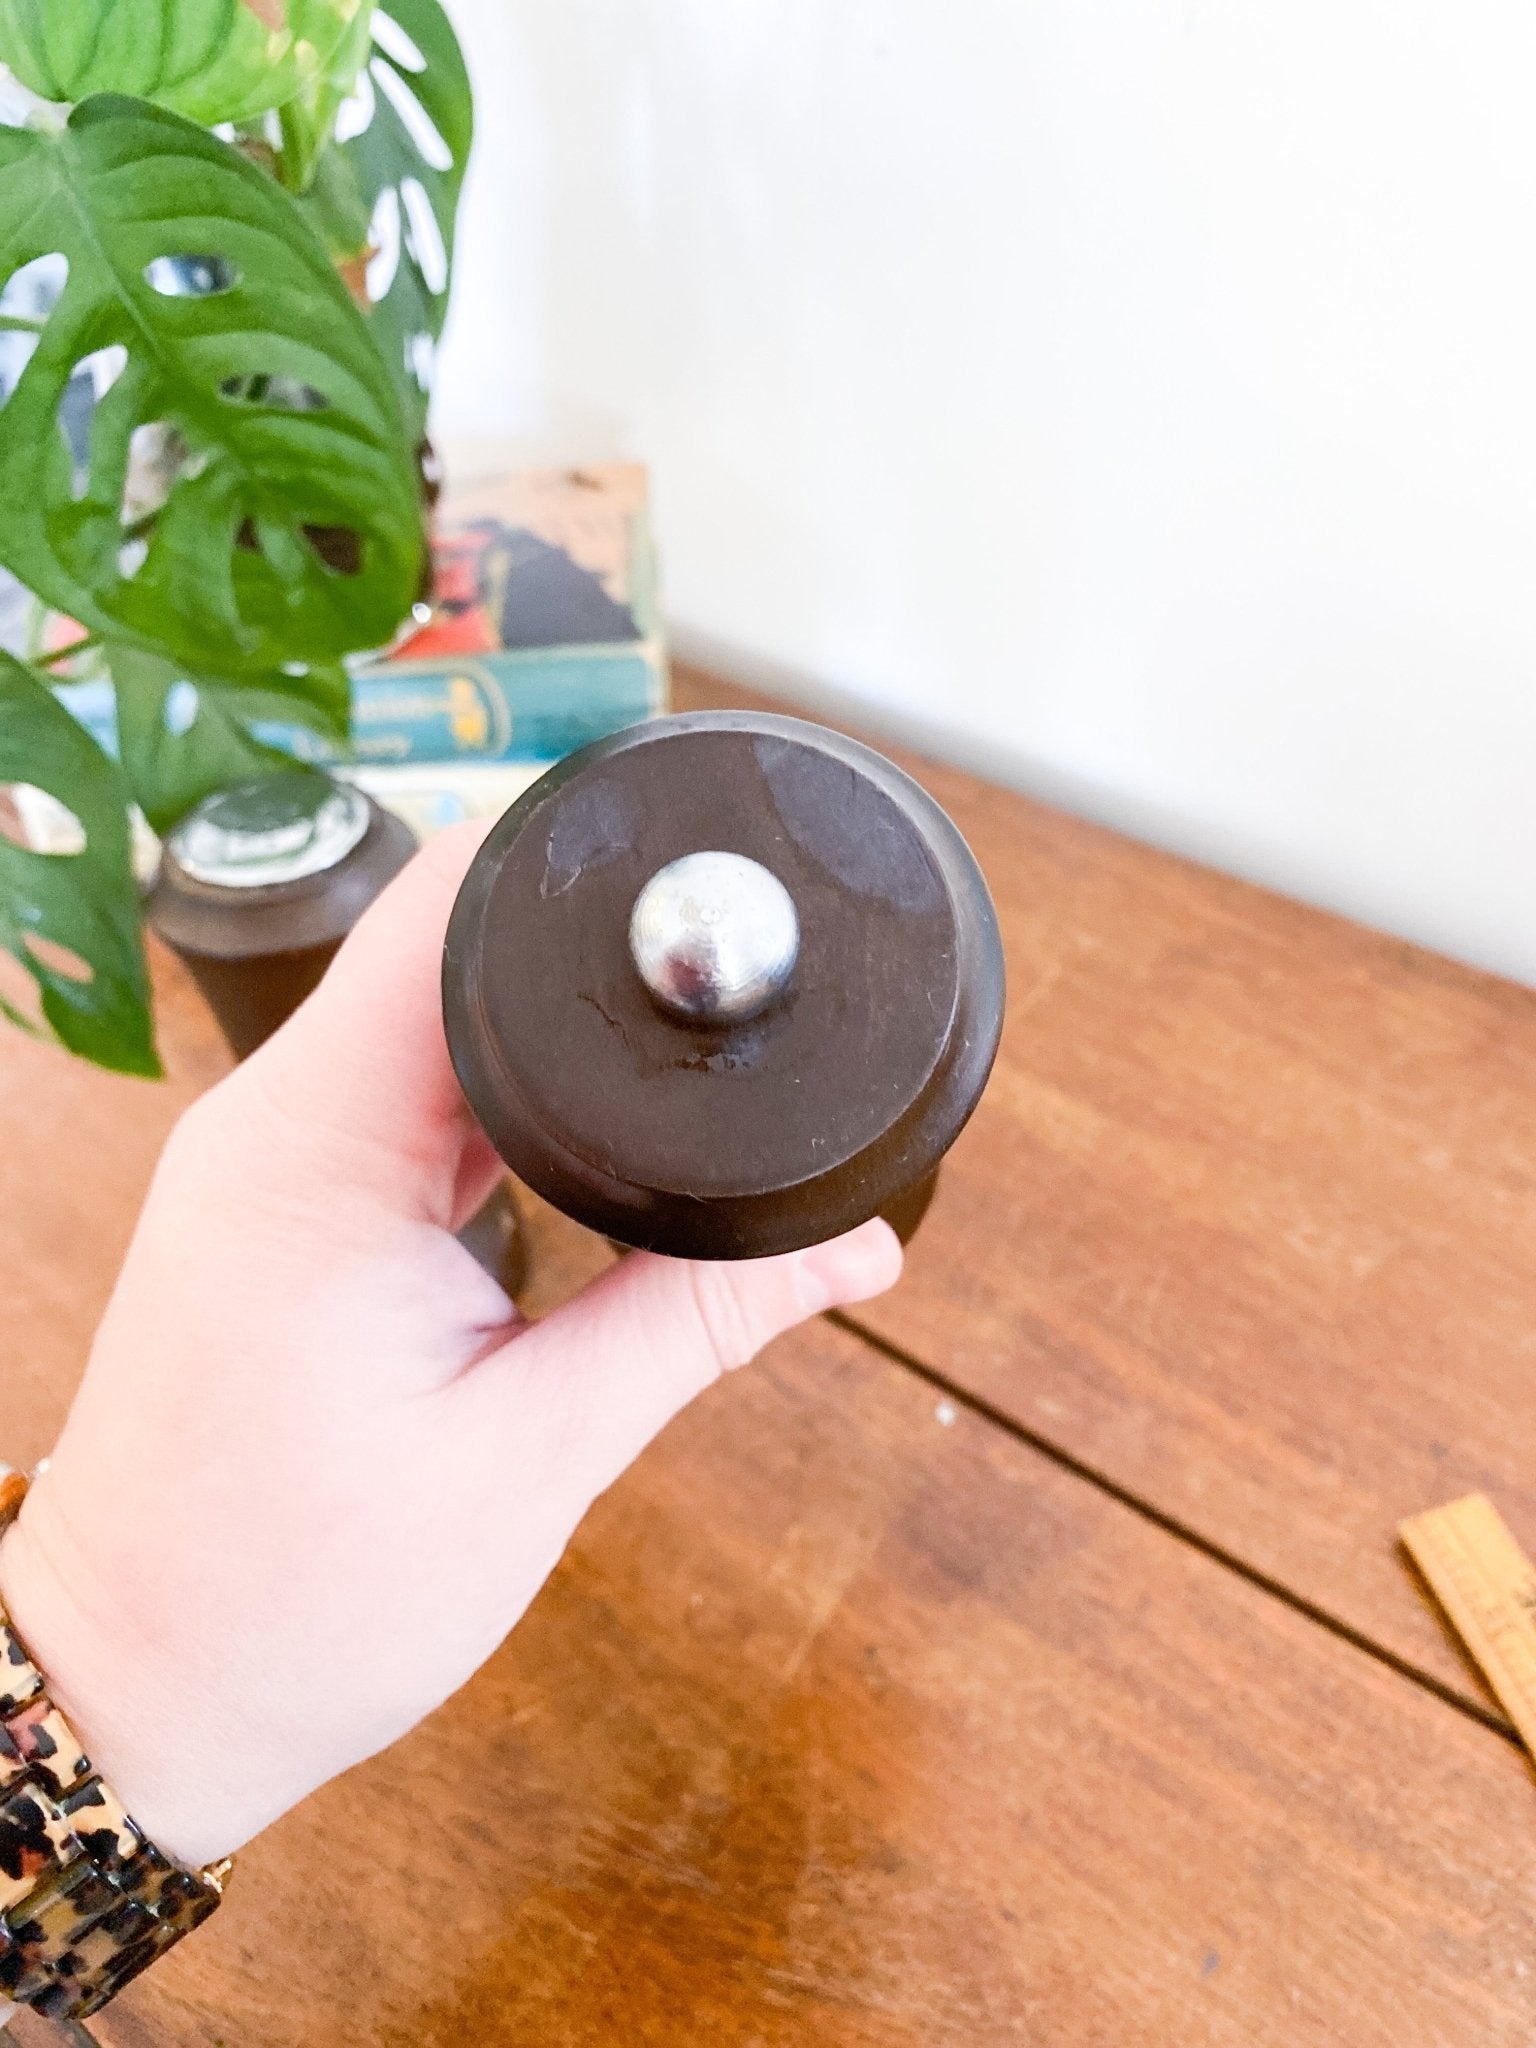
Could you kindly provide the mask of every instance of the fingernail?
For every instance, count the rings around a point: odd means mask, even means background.
[[[902,1256],[898,1240],[889,1225],[877,1217],[842,1237],[811,1248],[800,1255],[797,1271],[798,1289],[806,1314],[815,1314],[840,1305],[867,1299],[888,1289],[900,1275]]]

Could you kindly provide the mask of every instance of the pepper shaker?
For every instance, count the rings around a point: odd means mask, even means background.
[[[311,771],[296,770],[234,785],[202,801],[168,834],[146,908],[150,924],[186,964],[238,1059],[253,1052],[316,987],[349,930],[417,850],[410,826],[353,786]],[[459,1235],[475,1256],[511,1293],[522,1279],[524,1244],[510,1190],[504,1183]]]
[[[838,1234],[877,1213],[915,1228],[940,1161],[979,1101],[1001,1036],[1005,977],[998,925],[982,873],[954,824],[917,784],[869,747],[803,720],[765,713],[709,712],[658,719],[598,741],[554,767],[499,821],[472,863],[450,921],[444,953],[444,1010],[450,1052],[472,1110],[512,1171],[558,1208],[621,1244],[691,1258],[743,1259],[793,1250]]]

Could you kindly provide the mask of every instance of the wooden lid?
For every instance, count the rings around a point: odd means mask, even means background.
[[[659,719],[598,742],[559,764],[505,814],[475,859],[453,913],[444,954],[444,1006],[450,1052],[473,1111],[509,1166],[535,1190],[587,1226],[627,1243],[683,1257],[760,1257],[823,1240],[871,1216],[936,1165],[976,1105],[996,1051],[1003,1008],[1003,962],[996,920],[980,870],[951,821],[915,783],[866,746],[792,717],[720,711]],[[629,924],[640,891],[667,864],[703,850],[743,855],[779,878],[795,906],[800,945],[786,986],[753,1017],[721,1025],[686,1020],[653,997],[631,955]]]

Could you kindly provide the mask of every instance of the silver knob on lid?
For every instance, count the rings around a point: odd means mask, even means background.
[[[206,798],[172,830],[166,845],[183,871],[197,881],[233,890],[286,884],[328,871],[346,857],[367,833],[370,815],[366,798],[355,788],[313,772],[292,771],[237,784]]]
[[[779,879],[757,861],[725,851],[701,851],[676,860],[659,870],[638,894],[630,919],[629,942],[634,965],[654,998],[671,1012],[698,1023],[736,1023],[755,1016],[786,988],[799,948],[799,925],[794,903]]]

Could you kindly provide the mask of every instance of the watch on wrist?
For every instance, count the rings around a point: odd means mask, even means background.
[[[54,2019],[87,2017],[218,1908],[231,1861],[193,1872],[163,1854],[146,1838],[92,1765],[9,1618],[0,1606],[0,1996]],[[16,1519],[28,1481],[12,1468],[0,1464],[0,1535]]]

